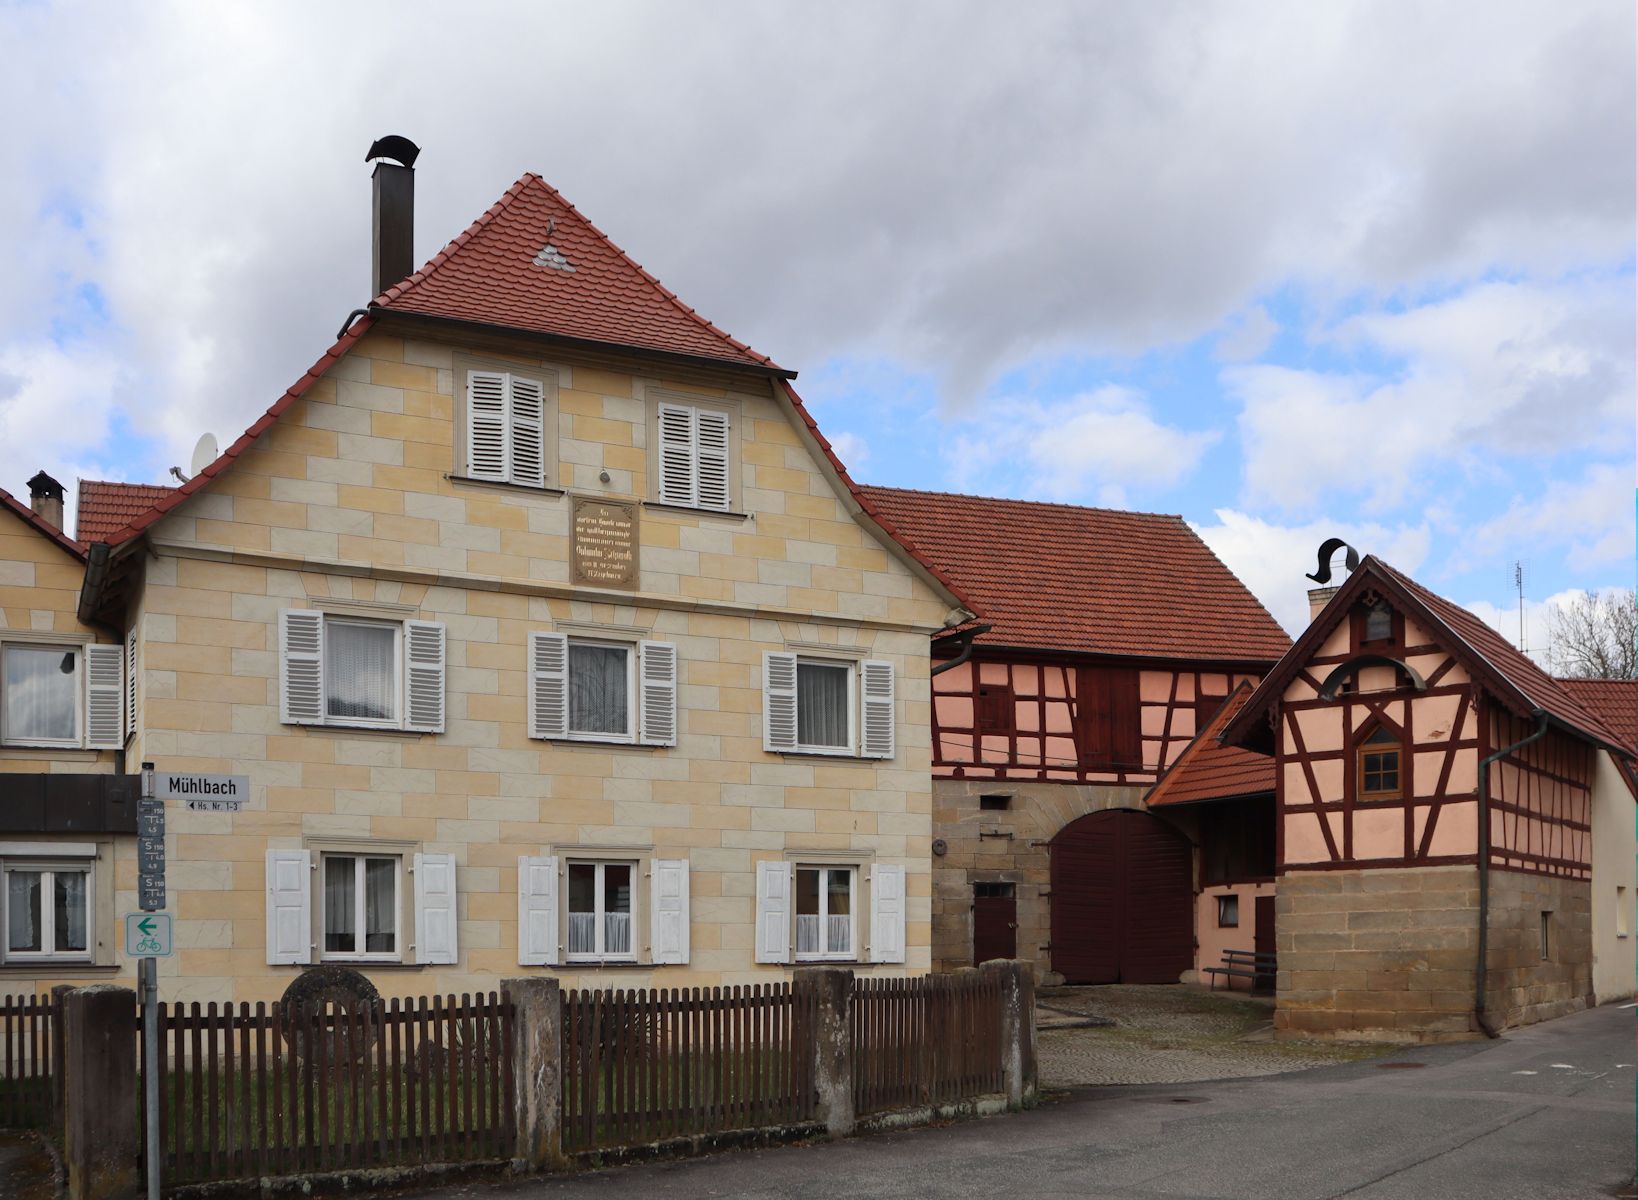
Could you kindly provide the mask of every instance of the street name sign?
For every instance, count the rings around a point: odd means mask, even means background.
[[[139,912],[126,914],[124,923],[125,935],[125,953],[131,957],[170,957],[173,953],[173,929],[171,913],[162,913]]]
[[[249,782],[247,776],[165,772],[155,772],[155,798],[162,800],[182,800],[195,811],[236,812],[249,797]]]

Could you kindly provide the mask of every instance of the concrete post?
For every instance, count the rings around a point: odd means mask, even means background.
[[[513,1156],[519,1169],[533,1172],[567,1166],[562,1139],[561,989],[556,978],[530,977],[504,980],[502,985],[513,1006],[516,1141]]]
[[[1015,959],[987,961],[980,969],[998,980],[1001,990],[1001,1040],[1004,1078],[1009,1109],[1018,1109],[1035,1103],[1038,1093],[1035,1011],[1035,987],[1032,963]]]
[[[855,1125],[854,1082],[851,1030],[851,1007],[854,973],[848,968],[815,967],[798,969],[792,974],[795,988],[813,990],[817,999],[817,1016],[813,1032],[814,1080],[818,1098],[818,1116],[825,1124],[830,1137],[842,1137],[852,1133]]]
[[[65,1031],[64,1001],[67,994],[76,989],[74,984],[57,984],[51,988],[51,997],[54,1013],[51,1025],[49,1051],[53,1068],[51,1078],[52,1129],[57,1139],[65,1137],[64,1078]]]
[[[133,990],[107,984],[70,990],[64,998],[65,1154],[69,1200],[133,1200],[139,1194],[137,1076],[136,998]]]

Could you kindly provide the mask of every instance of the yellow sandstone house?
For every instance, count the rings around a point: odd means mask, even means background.
[[[182,487],[136,494],[102,484],[79,529],[88,560],[34,528],[44,569],[73,568],[77,595],[62,591],[48,630],[6,608],[4,713],[24,709],[17,680],[68,644],[79,676],[107,675],[114,706],[92,684],[69,690],[76,749],[26,749],[8,726],[0,761],[50,791],[49,774],[123,773],[95,828],[4,832],[7,992],[97,975],[130,980],[116,917],[137,907],[130,778],[138,766],[248,776],[249,802],[232,814],[168,804],[168,873],[178,952],[161,963],[161,993],[173,1000],[273,999],[309,964],[350,964],[390,995],[494,987],[500,977],[541,970],[583,987],[775,982],[802,962],[846,962],[899,974],[930,969],[929,635],[968,616],[957,593],[900,545],[836,460],[780,368],[690,310],[532,173],[420,270],[409,274],[414,146],[386,138],[375,171],[375,301],[350,317],[338,341],[244,435]],[[85,739],[114,710],[121,728]]]

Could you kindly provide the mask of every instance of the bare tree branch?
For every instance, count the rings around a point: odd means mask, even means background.
[[[1632,589],[1616,589],[1599,593],[1582,593],[1568,603],[1550,610],[1547,615],[1548,658],[1554,672],[1561,676],[1580,678],[1632,678],[1638,675],[1638,651],[1634,648],[1638,634],[1638,597]]]

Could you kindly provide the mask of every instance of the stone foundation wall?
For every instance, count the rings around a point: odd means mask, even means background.
[[[1490,921],[1486,1010],[1493,1024],[1508,1026],[1528,1024],[1576,1012],[1593,1002],[1592,964],[1591,899],[1590,883],[1493,869],[1491,874]],[[1542,944],[1542,913],[1549,914],[1546,948]]]
[[[1281,876],[1277,898],[1277,949],[1278,959],[1276,1037],[1436,1041],[1472,1037],[1472,988],[1477,939],[1478,880],[1475,866],[1339,871],[1293,871]]]
[[[933,837],[946,842],[946,854],[932,857],[932,962],[934,971],[949,971],[972,965],[973,938],[972,919],[973,883],[1012,882],[1017,906],[1016,957],[1034,964],[1038,981],[1056,983],[1050,964],[1050,862],[1047,844],[1066,824],[1085,814],[1110,808],[1141,807],[1146,786],[1104,785],[934,778],[933,785]],[[981,810],[981,795],[1004,795],[1011,798],[1006,810]]]

